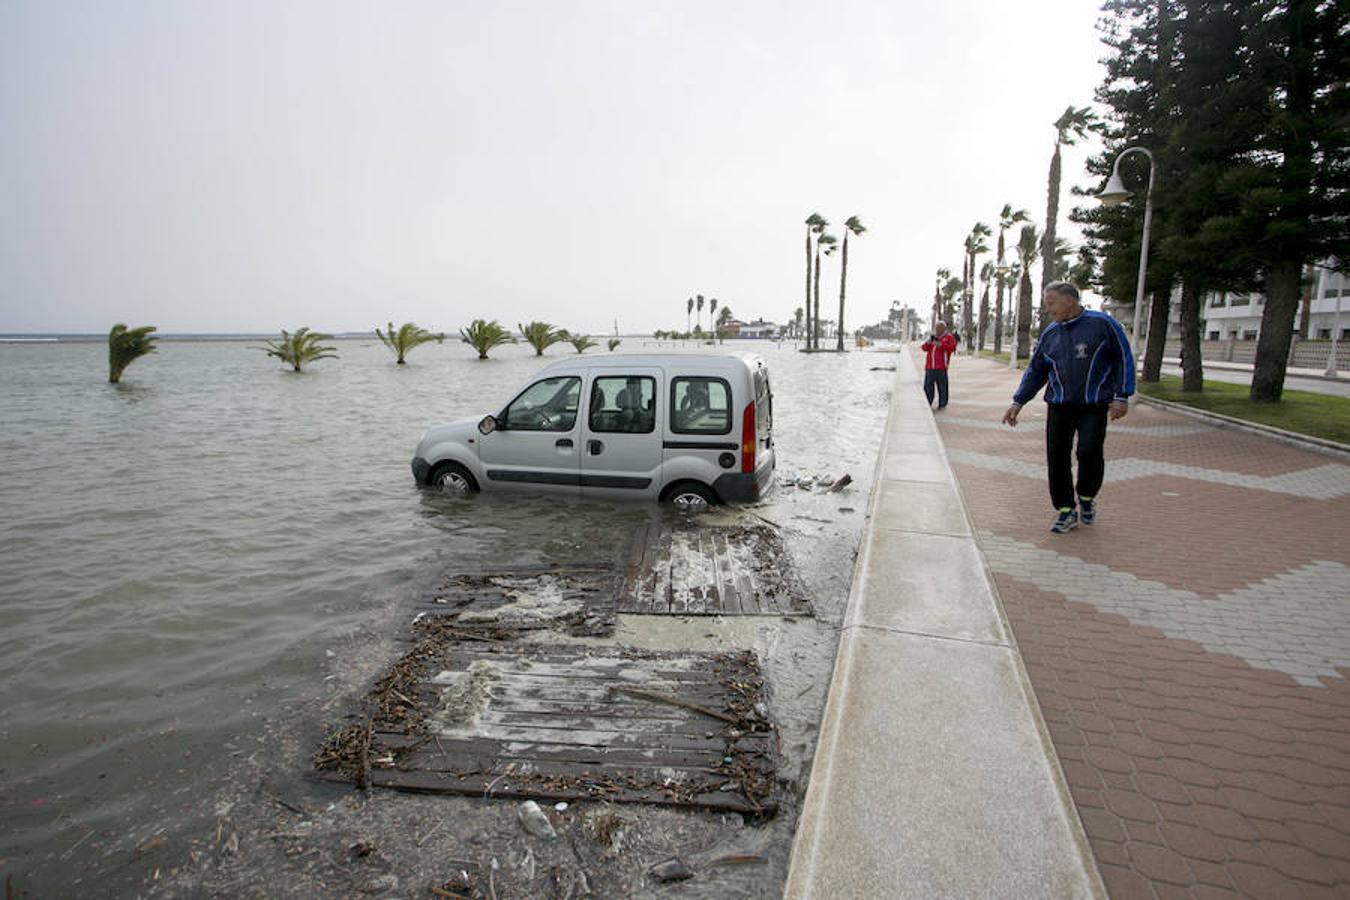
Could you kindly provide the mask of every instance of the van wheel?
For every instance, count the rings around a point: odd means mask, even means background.
[[[445,462],[436,467],[429,481],[430,486],[448,494],[461,495],[479,492],[479,487],[473,475],[460,464],[452,462]]]
[[[717,502],[714,493],[703,485],[696,482],[681,482],[668,489],[663,499],[679,510],[687,512],[701,512],[706,510]]]

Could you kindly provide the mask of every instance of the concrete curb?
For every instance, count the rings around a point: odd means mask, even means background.
[[[899,365],[873,495],[857,561],[815,760],[793,847],[785,897],[1105,897],[1105,891],[959,491],[907,349]]]
[[[1185,416],[1214,422],[1222,427],[1228,427],[1272,437],[1291,444],[1300,445],[1316,451],[1343,458],[1350,458],[1350,445],[1289,431],[1271,426],[1197,408],[1172,401],[1167,401],[1136,393],[1137,401],[1163,408]]]

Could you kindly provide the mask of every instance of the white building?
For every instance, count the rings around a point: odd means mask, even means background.
[[[1209,292],[1202,300],[1202,339],[1214,341],[1257,341],[1266,298],[1259,292]],[[1339,340],[1350,340],[1350,277],[1324,268],[1318,268],[1309,318],[1308,340],[1332,340],[1334,330],[1340,330]],[[1133,302],[1123,303],[1107,300],[1102,308],[1114,317],[1130,332],[1133,324]],[[1168,330],[1168,339],[1180,338],[1180,286],[1173,291]],[[1294,324],[1296,333],[1302,329],[1303,306],[1300,302]],[[1141,327],[1147,328],[1146,320]]]

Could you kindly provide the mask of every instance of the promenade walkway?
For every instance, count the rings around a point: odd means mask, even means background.
[[[1017,430],[999,424],[1019,374],[994,361],[962,356],[953,363],[951,404],[935,416],[944,446],[1100,872],[1111,898],[1350,898],[1350,459],[1140,404],[1107,431],[1107,475],[1097,524],[1061,536],[1048,533],[1052,513],[1045,484],[1043,403],[1038,399],[1025,409]]]

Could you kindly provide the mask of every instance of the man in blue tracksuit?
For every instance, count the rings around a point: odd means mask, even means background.
[[[1054,321],[1043,332],[1002,422],[1015,427],[1020,410],[1045,384],[1047,408],[1046,437],[1050,495],[1058,514],[1050,530],[1062,534],[1082,524],[1093,525],[1097,512],[1097,495],[1104,479],[1104,443],[1107,423],[1125,415],[1135,387],[1135,363],[1125,332],[1110,315],[1082,308],[1077,287],[1067,282],[1054,282],[1045,289],[1042,306]],[[1078,442],[1077,505],[1071,460],[1075,434]]]

